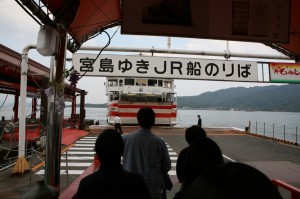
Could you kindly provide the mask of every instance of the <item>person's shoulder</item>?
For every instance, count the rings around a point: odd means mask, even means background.
[[[124,141],[131,139],[130,140],[137,138],[135,137],[139,137],[138,132],[136,131],[132,132],[130,132],[122,135]]]
[[[179,152],[178,159],[185,158],[187,155],[190,148],[189,146],[183,149]]]
[[[99,172],[99,170],[89,175],[84,177],[84,178],[81,179],[80,183],[83,184],[88,184],[92,185],[94,182],[100,180],[98,179],[102,177],[101,176]]]
[[[159,142],[163,144],[167,144],[166,143],[164,139],[159,137],[155,135],[154,135]]]
[[[184,154],[187,153],[190,148],[190,146],[187,146],[187,147],[181,150],[180,153],[180,154]]]

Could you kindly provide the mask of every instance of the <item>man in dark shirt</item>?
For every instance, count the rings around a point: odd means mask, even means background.
[[[198,121],[197,125],[200,127],[202,127],[202,120],[199,114],[198,116]]]
[[[127,134],[123,136],[125,147],[124,151],[123,160],[124,168],[129,171],[140,173],[144,178],[151,194],[151,199],[161,199],[162,193],[165,187],[165,183],[163,179],[163,174],[166,174],[171,168],[171,162],[168,151],[166,143],[163,139],[158,137],[152,132],[152,128],[155,123],[155,113],[152,108],[144,107],[138,111],[137,118],[139,124],[141,128],[133,133]]]
[[[150,193],[145,182],[143,177],[139,174],[129,172],[123,169],[121,162],[121,157],[123,153],[124,149],[124,143],[120,133],[112,129],[106,129],[99,135],[96,141],[95,147],[96,153],[99,158],[101,166],[96,172],[82,179],[79,185],[77,194],[76,198],[79,199],[100,198],[105,199],[122,199],[126,198],[135,199],[142,199],[140,198],[150,199]]]
[[[186,161],[187,153],[188,155],[189,146],[185,148],[179,153],[176,166],[176,171],[177,177],[180,183],[183,183],[184,181],[184,166]],[[191,145],[191,143],[195,140],[200,137],[206,137],[206,132],[200,127],[196,125],[194,125],[190,127],[185,131],[185,137],[188,144]]]

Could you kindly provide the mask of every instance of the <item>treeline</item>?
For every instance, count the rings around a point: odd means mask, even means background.
[[[255,111],[277,111],[296,112],[300,112],[300,84],[287,84],[289,85],[273,86],[255,87],[247,88],[241,87],[224,89],[213,92],[208,92],[195,96],[182,96],[177,98],[177,102],[178,108],[183,109],[203,109],[210,110],[208,109],[219,110],[232,110]],[[108,104],[91,104],[87,103],[84,107],[99,108],[106,108]]]
[[[197,96],[190,96],[178,97],[177,101],[179,108],[202,109],[230,110],[258,111],[279,111],[296,112],[300,112],[300,84],[287,84],[289,85],[273,86],[255,87],[247,88],[241,87],[225,89],[220,90],[213,92],[208,92],[201,94]]]

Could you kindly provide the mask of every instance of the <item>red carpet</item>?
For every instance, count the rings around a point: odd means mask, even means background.
[[[83,130],[68,128],[66,129],[62,129],[62,144],[65,145],[69,145],[73,143],[82,137],[87,135],[88,134],[90,133],[88,132]]]

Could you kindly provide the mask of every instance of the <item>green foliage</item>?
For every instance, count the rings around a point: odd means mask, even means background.
[[[213,92],[207,92],[197,96],[190,96],[178,97],[177,102],[179,108],[202,109],[230,110],[261,111],[279,111],[296,112],[300,112],[300,84],[288,84],[290,85],[272,86],[259,87],[245,88],[241,87],[225,89]]]

